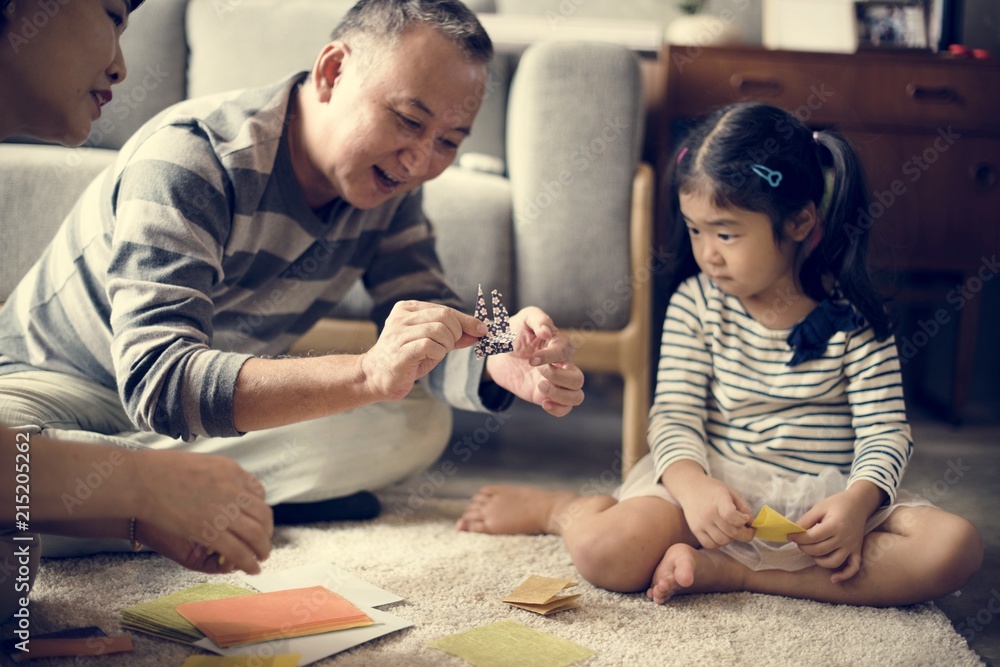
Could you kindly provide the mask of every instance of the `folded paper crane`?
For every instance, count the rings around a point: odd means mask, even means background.
[[[510,330],[508,313],[501,300],[501,295],[496,289],[492,290],[492,303],[493,321],[488,319],[484,296],[480,285],[478,291],[477,302],[475,310],[475,317],[487,325],[488,333],[475,345],[475,352],[478,359],[483,359],[491,355],[512,352],[516,335]]]

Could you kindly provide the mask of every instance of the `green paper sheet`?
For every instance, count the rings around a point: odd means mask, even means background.
[[[478,667],[565,667],[596,654],[593,650],[569,641],[528,627],[515,621],[505,620],[435,640],[427,645],[459,657]]]
[[[184,643],[194,643],[205,636],[178,613],[175,608],[182,603],[256,594],[252,591],[227,584],[203,583],[159,598],[124,609],[120,612],[123,627],[153,635],[161,638]]]

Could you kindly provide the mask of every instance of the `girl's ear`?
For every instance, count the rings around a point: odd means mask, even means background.
[[[786,238],[790,239],[796,242],[801,242],[808,238],[815,228],[819,225],[819,221],[816,207],[813,202],[809,202],[806,206],[797,213],[787,219],[785,223],[784,230]]]

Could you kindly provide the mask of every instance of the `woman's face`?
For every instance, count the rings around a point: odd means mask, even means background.
[[[0,41],[0,106],[1,130],[11,133],[27,134],[73,146],[83,143],[89,135],[92,123],[100,117],[102,107],[111,101],[111,86],[124,80],[126,71],[119,41],[127,23],[130,5],[128,0],[15,0],[13,12],[4,12],[4,25]]]

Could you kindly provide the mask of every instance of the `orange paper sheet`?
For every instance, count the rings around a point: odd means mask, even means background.
[[[755,537],[769,541],[780,542],[787,542],[789,534],[805,532],[801,527],[766,505],[765,504],[751,524],[756,530]]]
[[[186,603],[176,607],[179,613],[220,647],[225,648],[275,639],[301,636],[370,625],[374,623],[368,615],[344,598],[322,586],[308,587],[232,598]]]

